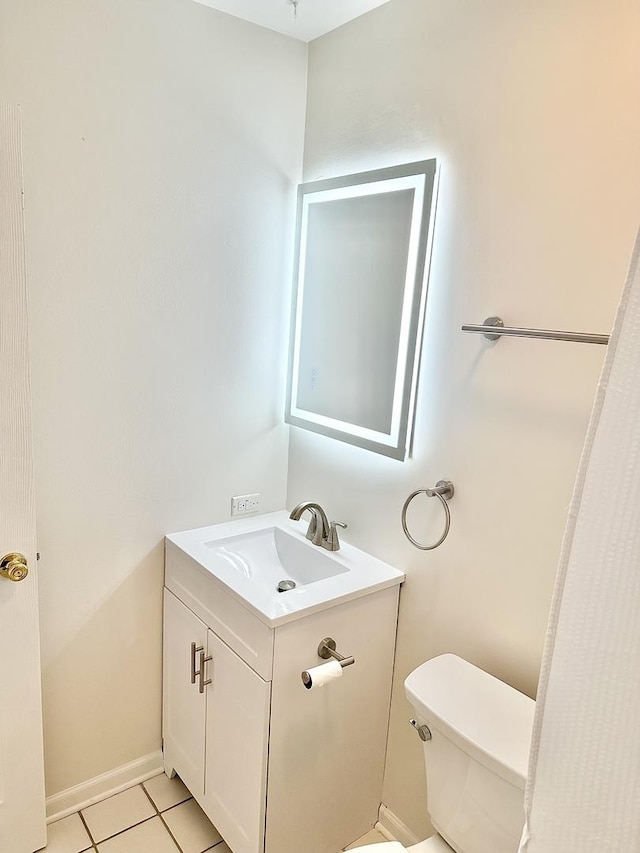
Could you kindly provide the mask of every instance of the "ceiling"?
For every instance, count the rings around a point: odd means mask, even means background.
[[[389,1],[387,0],[299,0],[295,16],[293,0],[194,0],[202,4],[303,41],[308,42]]]

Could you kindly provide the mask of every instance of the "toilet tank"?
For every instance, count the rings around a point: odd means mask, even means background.
[[[428,811],[434,827],[457,853],[517,853],[524,821],[524,795],[535,705],[533,700],[455,655],[445,654],[428,661],[412,672],[405,681],[405,690],[419,723],[429,726],[433,738],[423,743],[426,767]]]

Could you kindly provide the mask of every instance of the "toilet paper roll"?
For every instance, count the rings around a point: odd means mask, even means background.
[[[343,672],[342,668],[337,660],[332,660],[328,662],[309,669],[302,673],[302,680],[304,685],[307,689],[311,689],[322,686],[341,677]]]

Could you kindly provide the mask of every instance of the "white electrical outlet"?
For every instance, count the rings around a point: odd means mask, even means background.
[[[233,497],[231,503],[231,515],[235,516],[258,512],[260,505],[260,493],[254,493],[256,494],[251,494]]]

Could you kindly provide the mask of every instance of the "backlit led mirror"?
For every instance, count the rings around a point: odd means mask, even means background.
[[[305,184],[299,186],[293,312],[286,422],[402,460],[409,453],[417,379],[418,358],[424,315],[435,206],[436,160],[426,161]]]

